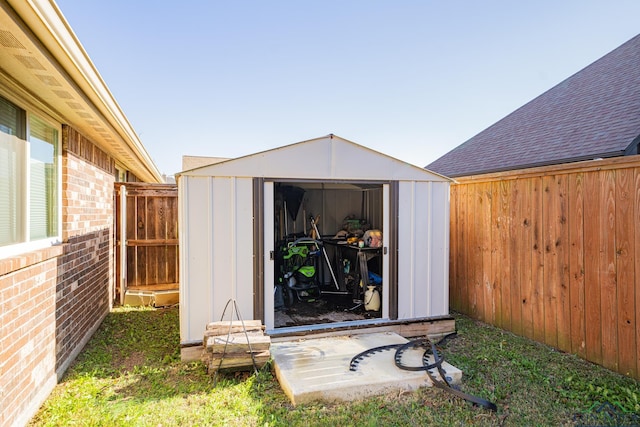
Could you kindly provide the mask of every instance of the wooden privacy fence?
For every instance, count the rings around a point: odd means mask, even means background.
[[[126,182],[128,183],[116,183],[115,197],[116,201],[116,268],[118,280],[117,292],[122,299],[123,290],[165,290],[178,289],[179,275],[178,230],[178,193],[176,184],[151,184]],[[121,187],[126,187],[126,214],[124,219],[126,228],[126,278],[122,280],[122,209]]]
[[[502,328],[574,354],[640,380],[640,156],[633,156],[461,178],[451,188],[450,295],[451,308]]]

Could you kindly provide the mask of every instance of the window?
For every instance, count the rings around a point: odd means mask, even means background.
[[[115,179],[116,182],[126,182],[126,170],[122,167],[120,165],[116,164]]]
[[[60,210],[60,196],[61,192],[59,168],[59,128],[37,116],[29,113],[0,97],[0,256],[15,252],[19,249],[28,249],[35,242],[49,243],[59,238]]]

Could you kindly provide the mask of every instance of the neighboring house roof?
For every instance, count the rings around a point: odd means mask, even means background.
[[[293,179],[328,180],[358,180],[371,181],[402,180],[436,182],[451,182],[449,178],[402,161],[334,135],[330,135],[296,143],[265,151],[200,167],[192,170],[180,172],[177,176],[198,176],[203,177],[214,176],[257,177]]]
[[[34,107],[61,123],[69,125],[84,135],[142,180],[149,182],[162,182],[162,176],[77,38],[53,1],[47,0],[9,0],[0,3],[0,93],[10,99],[13,94],[25,94],[24,99],[31,99]]]
[[[612,157],[638,153],[637,146],[640,141],[640,34],[523,106],[430,164],[426,168],[448,176],[454,177],[599,158]]]

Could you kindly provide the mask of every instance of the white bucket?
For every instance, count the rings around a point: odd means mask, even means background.
[[[380,295],[378,291],[375,286],[371,285],[367,286],[367,290],[365,291],[364,298],[364,304],[365,310],[370,311],[378,311],[380,308]]]

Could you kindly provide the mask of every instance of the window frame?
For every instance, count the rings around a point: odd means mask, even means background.
[[[12,104],[23,112],[24,122],[20,131],[20,139],[26,143],[24,156],[21,160],[24,170],[22,174],[23,181],[21,190],[24,195],[22,202],[22,217],[19,222],[20,226],[19,234],[22,240],[21,242],[0,246],[0,259],[7,258],[29,252],[47,248],[62,242],[62,130],[62,124],[52,119],[46,114],[27,108],[10,98],[0,94],[4,100]],[[35,117],[42,122],[56,130],[57,137],[54,146],[54,153],[53,158],[55,166],[56,186],[55,192],[56,226],[53,236],[34,240],[30,240],[30,205],[29,201],[30,197],[31,152],[30,131],[31,116]]]

